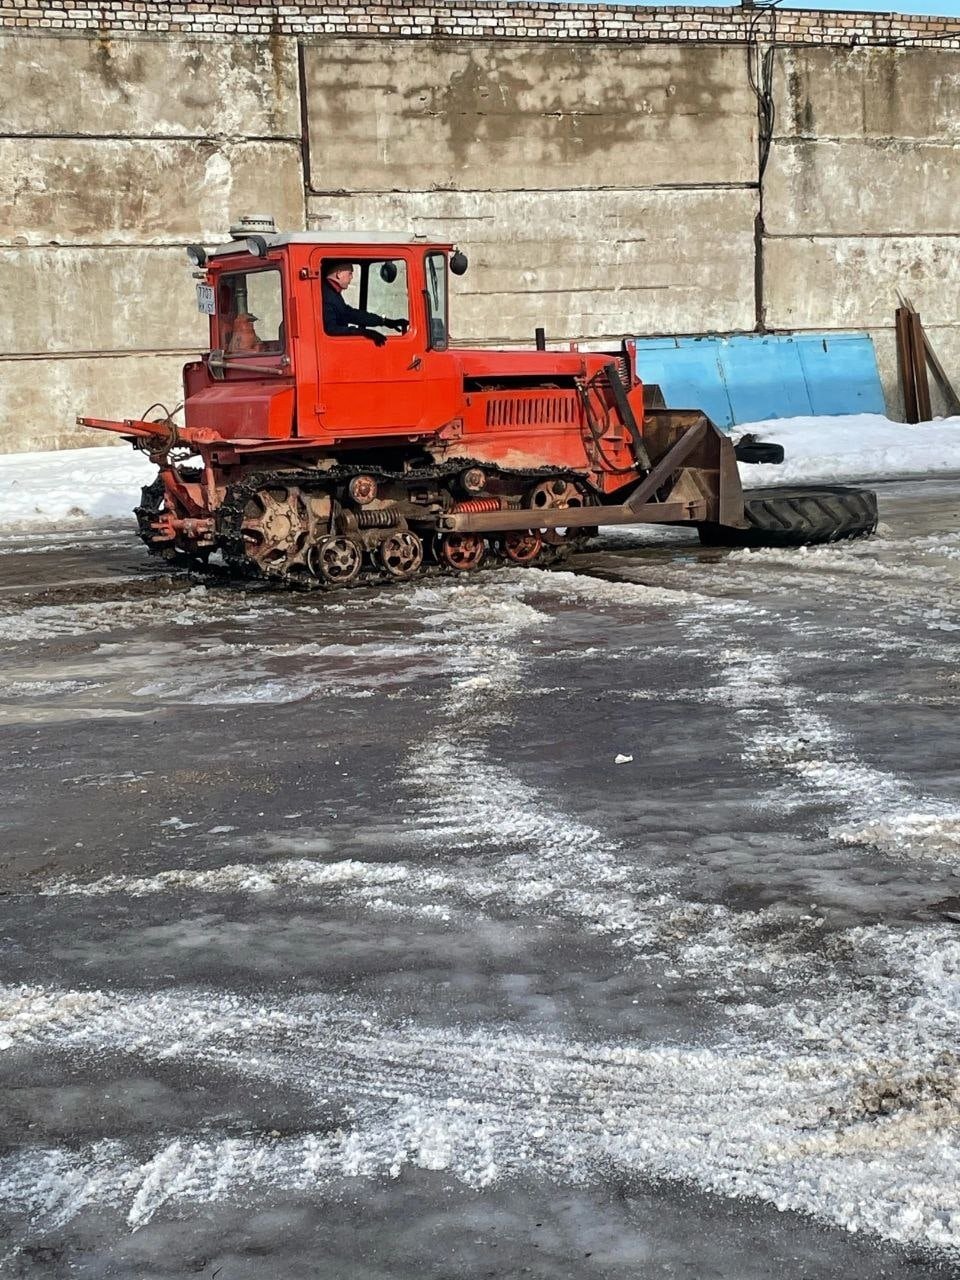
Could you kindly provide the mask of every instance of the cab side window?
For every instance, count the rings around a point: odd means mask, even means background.
[[[385,320],[410,322],[410,306],[407,267],[402,259],[377,258],[359,260],[327,259],[322,262],[323,319],[325,332],[333,336],[351,336],[360,328],[382,331],[385,327],[380,321]],[[383,336],[389,339],[397,333],[396,325],[387,325]]]
[[[388,317],[410,320],[410,310],[406,263],[402,260],[382,260],[371,264],[368,276],[368,297],[366,303],[360,302],[361,308]]]
[[[255,272],[227,274],[220,280],[218,310],[220,337],[220,345],[228,355],[260,353],[280,353],[284,347],[283,302],[280,272],[274,268]]]

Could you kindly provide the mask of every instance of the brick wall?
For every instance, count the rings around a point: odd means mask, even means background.
[[[455,286],[455,336],[480,345],[529,344],[535,326],[545,326],[551,341],[614,341],[620,336],[768,330],[868,330],[874,337],[890,409],[898,412],[892,321],[898,287],[911,296],[951,377],[960,367],[960,21],[884,15],[555,4],[393,0],[367,4],[112,0],[0,1],[0,452],[100,443],[74,426],[75,415],[126,416],[154,401],[178,402],[182,360],[206,341],[182,245],[220,242],[237,214],[266,211],[287,229],[409,231],[462,244],[472,268]],[[769,112],[758,110],[751,36],[767,51],[759,68]]]
[[[752,23],[767,38],[774,34],[778,42],[794,44],[930,46],[960,48],[960,19],[851,12],[680,7],[640,8],[619,5],[487,2],[469,4],[440,0],[382,0],[376,3],[338,3],[327,0],[297,0],[296,4],[255,0],[106,0],[101,4],[79,0],[0,0],[0,27],[52,33],[110,31],[255,36],[361,35],[371,37],[422,37],[584,40],[742,42],[748,39]]]

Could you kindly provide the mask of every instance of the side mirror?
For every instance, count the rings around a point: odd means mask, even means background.
[[[379,274],[382,281],[387,284],[392,284],[396,281],[398,274],[398,269],[396,263],[390,259],[382,263],[379,270]]]
[[[464,275],[468,267],[468,258],[461,250],[457,249],[451,256],[449,264],[451,272],[456,276],[460,276]]]

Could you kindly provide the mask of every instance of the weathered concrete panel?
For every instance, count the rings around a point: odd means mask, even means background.
[[[865,48],[852,49],[791,47],[778,50],[774,66],[774,87],[777,135],[789,137],[846,138],[902,141],[909,139],[960,143],[960,52],[939,49]]]
[[[247,40],[235,37],[209,42],[184,39],[119,38],[108,33],[86,39],[25,36],[12,34],[0,35],[0,64],[4,69],[3,97],[0,101],[0,133],[28,135],[125,135],[155,137],[300,137],[297,42],[291,39]]]
[[[287,142],[132,142],[124,140],[41,140],[0,139],[0,244],[166,244],[223,238],[231,219],[244,212],[273,212],[279,226],[303,227],[302,163],[299,145]]]
[[[204,318],[197,312],[195,285],[182,248],[162,248],[10,248],[0,250],[0,351],[7,353],[37,353],[63,351],[138,351],[206,345],[208,328]]]
[[[106,434],[75,427],[77,414],[115,418],[133,416],[147,409],[155,400],[174,406],[182,399],[181,375],[184,356],[134,356],[130,357],[29,360],[0,360],[0,452],[44,450],[107,443]]]
[[[753,328],[754,316],[752,245],[757,193],[743,190],[648,192],[608,191],[579,192],[421,193],[310,198],[307,218],[312,228],[401,228],[458,243],[472,260],[467,276],[453,282],[453,331],[458,338],[498,342],[530,338],[539,324],[555,339],[579,339],[611,335]]]
[[[746,78],[744,50],[735,47],[507,42],[330,40],[306,48],[312,189],[319,191],[462,190],[577,188],[756,182],[756,104]]]
[[[866,327],[892,325],[898,288],[913,301],[928,324],[956,323],[960,315],[960,235],[949,237],[848,237],[765,239],[763,248],[766,313],[766,323],[773,328]]]
[[[960,145],[887,140],[837,141],[781,140],[772,147],[764,183],[764,212],[766,227],[773,234],[948,234],[957,232],[960,203]]]

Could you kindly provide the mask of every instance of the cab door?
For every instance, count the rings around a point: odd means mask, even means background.
[[[352,253],[333,257],[330,252],[317,249],[311,257],[311,275],[315,280],[317,352],[319,376],[317,413],[323,432],[338,438],[417,434],[425,408],[423,362],[426,345],[422,307],[412,296],[409,266],[404,259]],[[405,335],[388,328],[375,328],[387,340],[380,346],[361,334],[339,335],[325,333],[323,322],[323,283],[330,261],[353,261],[354,277],[342,296],[350,306],[391,319],[407,319],[409,326]]]

